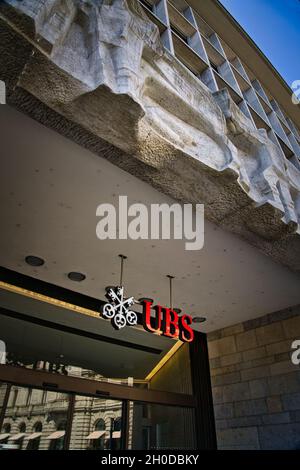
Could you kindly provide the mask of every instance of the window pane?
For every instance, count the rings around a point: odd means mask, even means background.
[[[175,353],[155,374],[149,381],[149,388],[156,390],[188,394],[193,394],[192,388],[191,369],[189,350],[189,344],[183,344]]]
[[[108,329],[111,342],[104,341],[83,336],[79,337],[75,334],[13,318],[3,316],[0,321],[1,336],[6,345],[6,364],[25,369],[31,369],[84,379],[107,382],[113,382],[145,389],[150,388],[158,390],[192,394],[189,352],[189,346],[185,344],[176,349],[181,344],[169,338],[157,335],[152,335],[142,330],[132,329],[126,330],[128,346],[115,344],[115,340],[119,340],[118,336],[108,323],[104,323]],[[26,400],[32,401],[29,395]],[[24,300],[20,297],[20,305]],[[108,356],[111,360],[107,360]]]
[[[115,400],[81,396],[77,395],[75,398],[75,402],[70,445],[70,449],[83,450],[105,450],[103,449],[117,450],[121,448],[122,407],[122,402]]]
[[[12,386],[10,391],[8,403],[5,413],[1,434],[5,433],[9,434],[3,443],[5,448],[13,448],[27,450],[45,450],[50,449],[57,450],[61,450],[64,444],[69,398],[67,394],[24,387],[16,386]],[[0,393],[3,394],[2,387]]]
[[[4,403],[7,387],[8,386],[4,383],[0,382],[0,413],[2,412],[2,408]]]
[[[194,410],[187,408],[131,402],[129,413],[131,426],[129,428],[129,448],[137,450],[174,449],[196,449],[195,434]]]

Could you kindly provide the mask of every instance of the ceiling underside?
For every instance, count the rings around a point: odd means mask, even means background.
[[[0,106],[2,168],[0,176],[1,206],[1,265],[24,274],[103,300],[106,285],[116,285],[119,281],[119,253],[129,256],[125,264],[124,281],[127,296],[147,296],[164,305],[168,305],[169,297],[167,273],[174,275],[174,305],[190,315],[207,317],[207,322],[195,328],[207,332],[253,318],[300,303],[299,277],[286,268],[276,263],[242,240],[206,221],[204,249],[197,251],[186,251],[183,240],[110,240],[100,241],[96,236],[96,208],[101,203],[114,203],[117,207],[119,195],[127,195],[129,204],[136,202],[149,203],[173,203],[174,201],[135,177],[7,106]],[[41,256],[46,263],[38,268],[28,266],[24,261],[26,255]],[[86,274],[86,279],[80,283],[69,280],[66,274],[71,271],[78,271]],[[73,322],[79,322],[76,315]]]

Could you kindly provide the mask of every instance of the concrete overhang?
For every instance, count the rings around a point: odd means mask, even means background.
[[[169,306],[169,280],[165,275],[170,274],[175,276],[173,283],[173,306],[192,316],[203,316],[207,318],[206,323],[195,324],[195,329],[205,332],[209,332],[300,304],[299,276],[262,253],[245,241],[209,221],[205,221],[204,246],[201,250],[191,251],[185,250],[185,240],[117,239],[99,240],[96,235],[96,228],[100,218],[95,215],[99,203],[109,203],[118,209],[119,195],[128,195],[128,205],[139,202],[150,208],[150,204],[174,204],[173,199],[103,158],[85,149],[9,106],[0,106],[1,148],[3,162],[0,177],[0,197],[2,202],[0,212],[1,227],[0,238],[0,266],[33,278],[32,288],[26,287],[34,292],[34,278],[99,300],[105,299],[105,286],[118,284],[120,277],[120,253],[127,255],[123,277],[126,297],[151,297],[156,304]],[[36,296],[34,308],[32,298],[18,292],[2,289],[0,284],[1,307],[52,321],[70,324],[85,330],[89,324],[92,331],[114,331],[109,320],[94,318],[70,309],[67,318],[65,308],[54,309],[53,304],[46,305]],[[36,268],[24,262],[27,255],[40,256],[46,263]],[[81,283],[69,279],[67,274],[71,271],[82,272],[86,277]],[[9,281],[18,287],[18,276],[15,281]],[[121,329],[116,336],[124,338]],[[44,295],[54,296],[46,291]]]
[[[243,238],[277,261],[296,271],[300,272],[300,170],[284,157],[280,150],[268,137],[265,130],[256,130],[230,97],[225,89],[213,95],[207,87],[162,46],[158,29],[148,18],[136,0],[128,0],[96,3],[91,0],[71,2],[56,1],[54,9],[52,0],[45,2],[6,0],[0,4],[0,76],[7,84],[7,103],[141,179],[168,196],[181,202],[204,203],[206,216],[211,221]],[[120,27],[113,28],[116,21]]]

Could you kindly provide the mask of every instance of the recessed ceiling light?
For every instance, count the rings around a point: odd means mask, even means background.
[[[36,256],[30,255],[25,257],[25,261],[28,265],[36,267],[41,266],[46,262],[41,258]]]
[[[193,317],[193,323],[202,323],[206,321],[207,320],[206,317],[205,317],[195,316],[197,317]]]
[[[78,282],[79,282],[83,281],[86,277],[85,275],[79,272],[69,272],[68,274],[68,278],[73,281]]]

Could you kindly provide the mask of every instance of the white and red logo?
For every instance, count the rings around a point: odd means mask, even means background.
[[[152,307],[152,302],[147,300],[142,301],[143,307],[143,323],[144,329],[152,333],[159,333],[165,336],[180,340],[184,342],[192,342],[194,338],[194,332],[190,325],[192,324],[192,317],[186,314],[180,315],[173,309],[159,305]],[[151,314],[152,308],[155,312],[155,318]]]
[[[171,338],[178,339],[184,342],[191,342],[194,338],[194,332],[191,327],[192,321],[192,317],[186,314],[180,315],[173,309],[159,305],[154,306],[151,300],[144,299],[140,302],[143,307],[143,326],[145,330],[149,332],[163,335]],[[110,302],[104,305],[102,314],[105,319],[110,319],[113,327],[119,330],[127,325],[132,326],[137,325],[138,319],[137,314],[130,309],[136,302],[134,297],[124,298],[124,287],[118,285],[117,287],[108,289],[106,296]],[[151,311],[155,311],[155,316],[151,315]]]
[[[137,324],[137,314],[129,309],[135,302],[134,298],[132,297],[125,299],[124,296],[124,287],[120,286],[108,289],[106,296],[110,302],[104,305],[103,310],[103,317],[111,320],[113,327],[117,329],[120,329],[124,327],[128,324],[129,326],[133,326]]]

